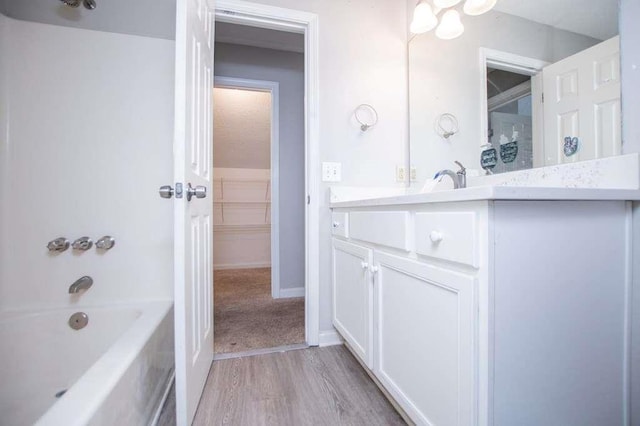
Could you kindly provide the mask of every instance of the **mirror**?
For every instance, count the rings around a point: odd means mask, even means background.
[[[417,172],[413,185],[421,186],[439,170],[445,168],[455,169],[455,159],[479,174],[491,174],[617,155],[621,152],[620,74],[617,0],[498,0],[492,10],[477,16],[464,14],[464,4],[480,0],[446,1],[453,6],[436,14],[439,21],[452,9],[459,13],[463,33],[453,39],[442,39],[443,31],[436,29],[420,34],[411,34],[409,45],[410,161]],[[427,3],[433,5],[433,0],[423,0]],[[444,0],[434,0],[442,5]]]

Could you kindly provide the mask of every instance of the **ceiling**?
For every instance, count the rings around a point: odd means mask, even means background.
[[[499,11],[565,30],[592,37],[601,40],[606,40],[618,34],[618,0],[498,0],[494,10]]]

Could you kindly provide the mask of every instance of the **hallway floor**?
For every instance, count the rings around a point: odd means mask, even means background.
[[[271,268],[258,268],[254,269],[218,270],[214,274],[214,354],[238,352],[303,343],[305,339],[304,334],[305,323],[304,312],[304,298],[295,298],[273,299],[271,295]]]
[[[193,425],[276,425],[280,426],[295,425],[372,425],[404,425],[405,423],[348,350],[343,345],[320,348],[313,348],[248,357],[215,361],[209,375]],[[172,425],[175,414],[175,402],[174,397],[167,402],[159,425]]]

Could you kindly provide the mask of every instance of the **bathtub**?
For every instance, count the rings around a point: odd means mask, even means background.
[[[42,426],[101,425],[148,425],[156,415],[172,374],[174,363],[172,302],[153,302],[134,305],[117,305],[109,307],[79,307],[47,311],[2,313],[0,320],[0,423],[15,426],[38,424]],[[69,316],[78,311],[88,314],[88,323],[85,328],[74,330],[68,324]]]

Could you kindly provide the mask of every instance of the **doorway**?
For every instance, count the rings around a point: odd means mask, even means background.
[[[216,22],[214,110],[214,179],[213,184],[214,206],[214,352],[217,359],[265,350],[305,344],[305,238],[304,96],[304,35],[220,22]]]

